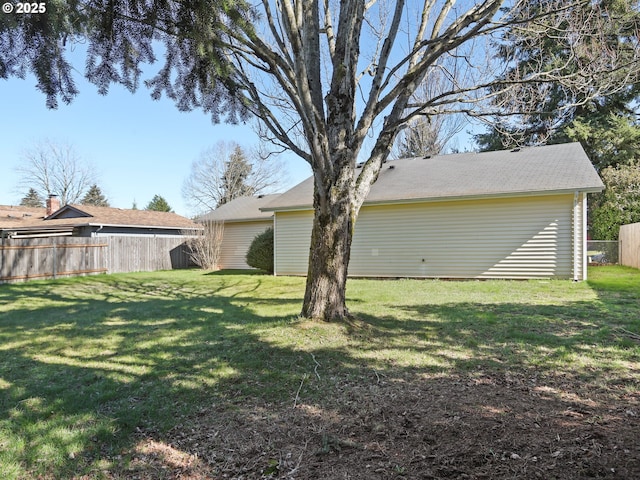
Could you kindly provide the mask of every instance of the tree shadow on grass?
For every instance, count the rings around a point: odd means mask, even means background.
[[[262,317],[254,312],[251,301],[270,305],[285,312],[298,307],[298,298],[258,298],[251,293],[260,285],[225,282],[205,291],[197,286],[179,285],[129,277],[70,282],[71,288],[56,288],[62,284],[45,283],[2,287],[0,297],[21,305],[0,314],[0,430],[4,439],[0,455],[5,478],[43,475],[47,478],[69,478],[99,470],[103,459],[113,460],[129,449],[139,435],[165,431],[202,404],[225,402],[234,397],[250,394],[278,395],[278,388],[292,388],[299,352],[276,351],[250,333],[256,325],[287,321],[287,316]]]
[[[370,327],[360,348],[366,351],[374,352],[397,345],[399,349],[410,344],[415,357],[421,355],[429,361],[420,368],[429,368],[433,371],[450,370],[468,372],[479,369],[538,369],[543,373],[571,375],[590,381],[639,384],[636,369],[629,371],[628,364],[640,362],[640,343],[625,336],[625,332],[640,332],[640,290],[631,288],[614,291],[594,288],[598,300],[557,303],[487,303],[463,301],[459,302],[407,305],[396,306],[397,315],[372,316],[365,313],[358,314]]]
[[[626,379],[624,373],[586,366],[575,376],[561,365],[572,364],[572,355],[595,356],[592,342],[616,346],[611,327],[626,321],[617,303],[579,302],[557,305],[453,303],[442,305],[407,305],[397,308],[398,315],[367,315],[363,305],[359,314],[367,326],[353,329],[321,324],[307,325],[296,320],[300,296],[278,294],[278,286],[254,277],[247,283],[226,275],[221,283],[202,285],[134,277],[114,277],[74,283],[72,292],[49,284],[0,291],[0,299],[14,298],[21,306],[0,314],[0,419],[3,442],[0,458],[10,477],[72,478],[82,476],[116,478],[349,478],[589,478],[634,478],[640,474],[637,428],[638,398],[610,379]],[[265,340],[259,331],[285,325],[311,339],[308,345]],[[48,307],[38,308],[38,297],[47,297]],[[331,345],[332,337],[343,333],[346,339]]]
[[[223,270],[218,270],[207,272],[206,275],[211,276],[234,276],[238,275],[247,276],[272,276],[266,272],[262,270],[256,269],[221,269]]]

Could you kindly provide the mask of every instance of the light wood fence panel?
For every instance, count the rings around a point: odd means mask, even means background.
[[[620,264],[640,269],[640,223],[635,223],[621,226],[619,234]]]
[[[110,236],[105,238],[108,243],[108,273],[115,273],[164,270],[184,268],[192,266],[188,255],[184,237],[180,236],[172,237],[125,236]]]
[[[21,239],[4,239],[0,247],[0,283],[102,273],[119,273],[176,269],[193,266],[190,260],[184,237],[116,236],[102,237],[60,237]]]
[[[48,238],[5,240],[0,247],[0,282],[22,281],[39,278],[56,278],[64,276],[74,276],[107,272],[105,250],[108,246],[103,240],[96,238],[67,237],[63,238],[52,237]]]

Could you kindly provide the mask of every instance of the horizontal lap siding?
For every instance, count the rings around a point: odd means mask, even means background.
[[[275,228],[274,247],[275,253],[274,264],[274,270],[277,275],[305,275],[307,271],[313,215],[312,211],[305,211],[303,212],[280,212],[276,213]]]
[[[359,276],[403,276],[457,278],[527,278],[570,277],[572,269],[572,196],[556,196],[431,203],[366,207],[362,209],[356,225],[349,274]]]
[[[246,264],[245,257],[248,250],[255,236],[263,232],[273,225],[272,220],[264,221],[229,223],[225,223],[221,248],[219,266],[223,269],[248,269],[253,268]]]
[[[571,277],[573,264],[572,225],[573,195],[424,203],[363,207],[357,220],[349,270],[351,276],[395,276],[452,278],[532,278]],[[277,213],[277,239],[276,254],[277,274],[306,274],[312,216],[311,212]]]

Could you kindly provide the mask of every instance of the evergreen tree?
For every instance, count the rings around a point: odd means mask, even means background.
[[[602,178],[606,188],[603,192],[593,195],[591,204],[591,224],[590,229],[592,238],[600,240],[618,240],[620,226],[631,223],[640,222],[640,165],[621,165],[617,167],[608,167],[600,172]]]
[[[507,91],[496,94],[493,101],[496,110],[502,114],[509,110],[512,114],[503,116],[497,115],[491,122],[487,131],[474,137],[481,152],[531,145],[560,143],[579,140],[596,167],[600,167],[600,159],[593,158],[599,147],[592,145],[586,135],[571,129],[579,122],[589,125],[589,131],[611,129],[612,116],[621,117],[628,125],[637,127],[637,113],[632,106],[636,106],[640,95],[640,84],[623,70],[609,72],[609,81],[620,84],[619,88],[605,95],[594,95],[594,85],[574,90],[565,88],[561,83],[531,83],[523,90]],[[517,27],[508,28],[501,40],[497,56],[506,62],[516,54],[520,61],[507,71],[502,77],[507,83],[512,75],[534,75],[543,66],[561,65],[562,74],[576,75],[582,64],[594,63],[591,51],[616,51],[623,62],[634,55],[632,46],[637,40],[637,26],[640,19],[637,0],[601,0],[596,3],[606,14],[606,22],[601,23],[602,35],[588,35],[588,29],[583,32],[584,38],[590,38],[591,44],[580,49],[573,48],[570,42],[562,42],[552,35],[546,35],[541,42],[537,32]],[[530,2],[522,2],[520,8],[514,14],[514,21],[520,15],[526,18],[543,9],[549,0],[535,0]],[[610,159],[605,161],[603,167],[612,163]],[[500,89],[493,87],[493,94]]]
[[[640,160],[640,125],[632,115],[622,113],[618,114],[611,112],[604,114],[595,114],[591,116],[579,117],[565,127],[556,135],[554,140],[561,141],[579,141],[582,145],[595,167],[600,171],[608,167],[614,167],[628,165],[637,165]]]
[[[610,166],[627,165],[636,165],[640,160],[640,124],[637,119],[637,115],[631,112],[629,108],[625,107],[616,112],[610,108],[584,112],[562,125],[549,137],[545,143],[552,144],[571,142],[580,142],[590,160],[598,171]],[[490,151],[535,143],[525,135],[514,136],[513,132],[505,133],[494,129],[475,137],[481,151]]]
[[[22,199],[19,206],[30,207],[37,207],[42,208],[45,206],[44,202],[42,198],[34,188],[30,188],[27,194]]]
[[[146,205],[145,210],[165,212],[173,212],[172,208],[170,207],[168,203],[163,197],[159,195],[155,195],[151,201]]]
[[[255,188],[248,181],[252,171],[252,166],[249,162],[244,152],[240,146],[236,146],[234,150],[231,154],[228,161],[225,162],[225,169],[221,178],[222,194],[219,200],[218,207],[236,198],[244,196],[249,196],[255,194]]]
[[[254,195],[276,189],[283,182],[285,175],[285,170],[278,158],[269,155],[257,148],[245,149],[235,142],[231,141],[219,141],[214,145],[201,152],[200,157],[192,163],[190,173],[183,183],[182,194],[188,205],[196,211],[201,212],[207,212],[215,209],[239,196]]]
[[[95,184],[90,187],[90,188],[81,201],[81,205],[89,205],[106,207],[110,206],[108,201],[101,191],[101,189]]]

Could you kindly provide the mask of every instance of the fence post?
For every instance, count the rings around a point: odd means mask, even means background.
[[[56,247],[57,243],[56,239],[53,239],[52,245],[53,249],[53,278],[56,279],[57,277],[57,249]]]

